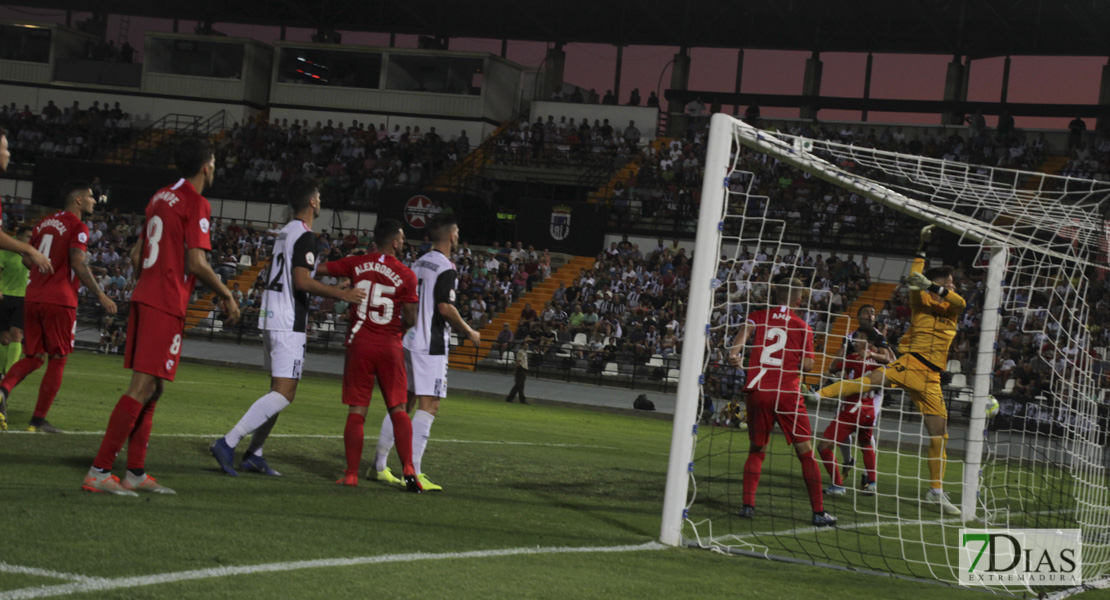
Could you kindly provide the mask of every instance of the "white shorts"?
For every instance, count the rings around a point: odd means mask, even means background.
[[[292,379],[300,379],[304,363],[306,343],[306,333],[302,332],[280,331],[263,331],[264,368],[271,372],[271,376]]]
[[[408,378],[408,391],[418,396],[432,396],[442,398],[447,396],[447,377],[448,355],[432,355],[411,351],[405,348],[404,353],[406,370]]]

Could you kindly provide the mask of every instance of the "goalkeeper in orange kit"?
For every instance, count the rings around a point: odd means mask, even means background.
[[[925,270],[925,248],[931,237],[933,225],[921,229],[921,241],[908,280],[910,291],[911,325],[901,346],[902,356],[893,363],[876,369],[857,379],[836,382],[816,392],[807,392],[811,400],[823,398],[841,398],[878,389],[886,383],[905,389],[920,413],[929,436],[928,463],[932,485],[924,500],[939,505],[946,514],[961,514],[960,508],[952,504],[943,490],[947,437],[947,414],[942,391],[942,375],[951,343],[957,332],[958,319],[967,303],[955,290],[951,267],[936,267]]]

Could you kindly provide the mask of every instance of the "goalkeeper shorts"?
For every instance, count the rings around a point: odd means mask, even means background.
[[[896,361],[886,366],[885,375],[887,381],[895,386],[906,390],[919,412],[924,415],[936,415],[947,417],[947,413],[942,390],[940,373],[933,370],[911,354],[904,354]]]

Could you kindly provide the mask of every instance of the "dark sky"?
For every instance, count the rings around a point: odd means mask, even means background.
[[[1102,69],[1108,60],[1103,57],[1014,57],[1011,63],[1009,102],[1097,104]],[[874,59],[871,96],[875,98],[921,99],[941,100],[947,64],[952,57],[936,55],[876,55]],[[747,50],[745,56],[742,92],[754,93],[800,94],[807,52]],[[644,99],[650,90],[661,93],[670,86],[670,63],[677,47],[639,46],[624,49],[621,91],[622,103],[633,88],[639,88]],[[604,45],[575,43],[566,45],[565,81],[602,92],[613,87],[616,65],[616,47]],[[737,51],[696,47],[691,50],[690,90],[734,91]],[[851,53],[824,53],[823,96],[862,97],[866,55]],[[969,101],[999,101],[1001,90],[1003,58],[973,61],[969,86]],[[509,42],[507,58],[527,67],[539,67],[545,56],[546,44],[534,42]],[[217,29],[230,35],[253,38],[266,43],[277,43],[280,31],[275,27],[217,24]],[[64,12],[2,7],[0,19],[64,23]],[[129,41],[141,49],[144,31],[172,31],[171,21],[145,18],[131,20]],[[938,115],[871,113],[871,122],[939,123]],[[500,53],[500,40],[452,39],[450,49]],[[343,44],[388,46],[388,35],[343,32]],[[1017,126],[1064,128],[1069,119],[1017,118]],[[858,112],[822,110],[819,116],[823,120],[860,120]],[[763,108],[764,117],[797,117],[797,109]],[[309,41],[311,29],[288,29],[288,41]],[[108,23],[109,40],[117,38],[120,20],[113,16]],[[416,36],[397,36],[398,47],[416,47]],[[193,23],[182,23],[182,32],[190,31]],[[88,16],[74,13],[75,22]]]

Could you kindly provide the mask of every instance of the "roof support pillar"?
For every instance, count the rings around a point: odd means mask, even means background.
[[[820,92],[823,66],[819,52],[813,51],[811,58],[806,60],[802,95],[815,100],[820,96]],[[818,108],[813,104],[807,102],[807,105],[802,107],[800,111],[800,118],[808,120],[817,118]]]
[[[868,53],[866,61],[863,97],[865,103],[865,107],[862,112],[861,119],[864,123],[868,121],[869,111],[866,107],[867,106],[867,102],[870,98],[873,67],[873,53]]]
[[[543,69],[543,86],[541,99],[546,100],[552,97],[554,93],[561,92],[564,79],[564,72],[566,56],[562,42],[556,42],[552,48],[548,49]]]
[[[959,55],[955,55],[948,65],[943,99],[947,103],[965,103],[967,99],[967,85],[970,68],[970,59],[966,66]],[[963,124],[965,115],[963,111],[953,106],[942,115],[942,124],[959,126]]]

